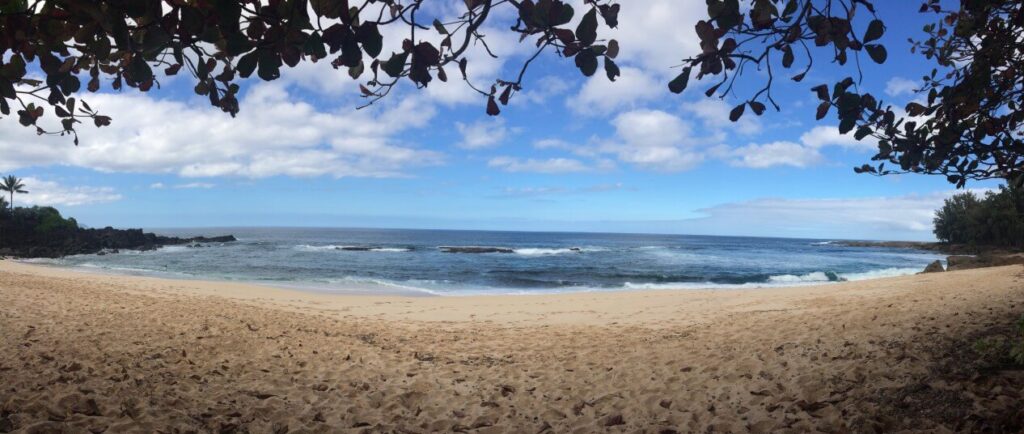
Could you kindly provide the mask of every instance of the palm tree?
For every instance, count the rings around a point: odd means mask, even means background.
[[[0,191],[5,191],[10,193],[10,207],[12,211],[14,207],[14,194],[17,193],[26,194],[29,192],[23,189],[26,186],[23,184],[21,179],[12,175],[8,175],[0,180]]]

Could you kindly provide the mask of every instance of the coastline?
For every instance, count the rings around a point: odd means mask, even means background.
[[[652,320],[663,320],[657,314],[641,315],[642,312],[656,312],[659,307],[669,308],[673,305],[697,300],[730,303],[772,304],[809,297],[829,296],[837,291],[879,295],[893,287],[922,290],[935,280],[919,275],[908,275],[843,282],[816,282],[788,285],[726,288],[699,288],[619,289],[519,294],[481,294],[450,296],[411,296],[407,294],[373,294],[260,284],[250,282],[124,274],[74,267],[34,264],[11,260],[1,260],[0,273],[15,273],[57,279],[70,279],[100,286],[116,288],[134,294],[161,293],[186,296],[219,297],[234,301],[277,307],[316,306],[319,311],[346,312],[345,318],[374,318],[387,317],[394,320],[456,322],[473,321],[479,316],[470,309],[485,309],[489,315],[498,314],[512,322],[546,321],[590,324],[623,323],[648,323]],[[540,318],[542,311],[524,311],[522,316],[512,316],[504,310],[519,306],[535,306],[539,300],[558,306],[592,304],[588,311],[594,315],[569,315],[565,318]],[[394,307],[412,303],[427,305],[430,313],[413,314]],[[613,320],[602,322],[600,314],[616,314]],[[733,293],[727,297],[720,293]]]
[[[334,295],[230,283],[94,274],[0,260],[0,403],[0,431],[109,431],[396,432],[661,432],[944,431],[1019,431],[1024,417],[1020,372],[994,369],[971,351],[977,340],[1005,332],[1024,310],[1023,267],[1018,265],[813,286],[729,290],[668,290],[509,296],[421,297]]]

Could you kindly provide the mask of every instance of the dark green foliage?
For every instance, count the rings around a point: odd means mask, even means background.
[[[1024,248],[1024,193],[1021,189],[1001,187],[998,192],[987,192],[983,198],[979,198],[971,192],[960,193],[946,200],[944,206],[937,211],[934,220],[934,233],[939,240],[949,243],[982,246],[990,246],[1014,248]]]
[[[105,250],[128,249],[149,250],[165,245],[185,244],[191,242],[226,242],[235,241],[234,236],[182,238],[169,237],[146,233],[139,229],[115,229],[110,227],[99,229],[81,228],[74,218],[64,218],[56,208],[35,206],[30,208],[21,207],[0,212],[0,256],[11,255],[21,257],[48,257],[52,258],[76,254],[89,254],[101,252]]]
[[[1024,185],[1024,140],[1020,134],[1024,121],[1024,45],[1019,36],[1024,33],[1024,2],[1013,0],[942,2],[938,0],[922,0],[917,11],[935,15],[935,22],[924,27],[920,36],[912,38],[911,53],[921,54],[935,67],[921,72],[920,102],[909,103],[902,112],[855,85],[864,74],[860,67],[887,62],[891,51],[887,49],[886,24],[877,15],[871,0],[707,0],[708,16],[694,27],[702,49],[699,55],[683,60],[686,67],[696,69],[697,78],[716,76],[705,94],[725,97],[735,93],[737,79],[748,71],[759,71],[754,79],[764,82],[751,96],[741,96],[749,101],[765,102],[778,109],[771,91],[780,71],[797,68],[792,80],[801,82],[813,65],[830,62],[856,69],[850,76],[835,84],[830,94],[827,84],[812,87],[821,102],[816,111],[817,120],[835,112],[841,133],[853,132],[858,140],[871,137],[878,142],[878,153],[871,158],[875,163],[862,165],[854,170],[871,174],[916,173],[939,175],[961,188],[971,179],[1002,179]],[[669,84],[670,90],[679,94],[687,83],[682,75]],[[737,109],[731,119],[735,121],[744,114]]]
[[[30,243],[37,243],[41,246],[50,245],[53,241],[67,238],[80,229],[75,219],[64,219],[58,210],[52,207],[34,206],[30,208],[20,207],[0,214],[0,247]]]
[[[515,2],[492,0],[469,0],[452,4],[462,9],[456,17],[435,16],[424,0],[382,0],[356,4],[345,0],[201,1],[157,0],[99,0],[27,1],[18,0],[0,2],[0,75],[0,116],[11,116],[40,133],[72,135],[77,145],[76,125],[90,119],[97,126],[106,126],[112,121],[72,96],[83,87],[94,93],[106,84],[115,91],[127,87],[145,92],[160,87],[158,71],[170,76],[183,72],[194,77],[196,94],[207,96],[211,104],[234,116],[240,109],[237,98],[240,78],[256,77],[266,81],[279,79],[283,68],[324,60],[336,69],[345,68],[352,79],[365,78],[359,88],[369,104],[388,94],[393,86],[406,77],[418,87],[427,87],[435,78],[447,82],[446,65],[457,64],[469,86],[488,99],[488,112],[494,112],[494,98],[506,105],[512,91],[519,92],[529,60],[525,62],[515,78],[496,80],[489,88],[468,83],[466,52],[470,46],[486,46],[485,32],[479,31],[497,8],[515,8],[518,19],[510,30],[534,41],[538,53],[551,48],[567,58],[573,57],[584,75],[594,75],[600,60],[604,62],[606,74],[612,81],[621,73],[613,60],[618,52],[618,42],[599,39],[599,29],[617,26],[620,6],[608,0],[587,0],[578,11],[562,0],[526,0]],[[384,54],[384,26],[407,26],[406,31],[391,32],[400,51]],[[59,128],[45,127],[40,120],[52,113],[59,119]],[[575,29],[568,26],[577,13],[584,14]],[[440,43],[426,42],[438,35]]]

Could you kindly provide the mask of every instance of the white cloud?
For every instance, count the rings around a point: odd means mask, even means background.
[[[806,147],[798,143],[782,141],[763,144],[750,144],[742,147],[730,149],[718,149],[716,153],[718,157],[726,159],[732,166],[752,168],[765,168],[785,165],[803,168],[820,162],[822,157],[817,149]]]
[[[683,105],[683,110],[692,114],[702,121],[705,127],[722,131],[734,131],[746,135],[756,134],[762,130],[760,119],[752,114],[742,117],[736,122],[729,121],[729,114],[732,108],[726,103],[720,99],[703,98],[696,101],[687,103]]]
[[[751,143],[745,146],[732,148],[724,145],[713,148],[712,152],[713,156],[725,160],[731,165],[738,167],[757,168],[766,168],[780,166],[787,166],[803,168],[815,165],[826,160],[820,151],[827,147],[836,147],[861,152],[868,152],[877,150],[877,142],[868,138],[860,141],[856,140],[852,133],[840,134],[836,126],[816,126],[801,135],[799,143],[790,141],[778,141],[762,144]]]
[[[164,183],[160,182],[155,182],[157,183],[152,183],[149,187],[152,189],[163,189],[167,186]]]
[[[111,126],[97,129],[82,127],[79,147],[69,147],[67,137],[37,137],[33,131],[14,122],[0,122],[0,171],[29,166],[64,165],[83,167],[106,172],[171,173],[188,177],[236,176],[256,178],[274,176],[392,177],[405,175],[408,167],[439,163],[442,157],[439,153],[403,144],[395,135],[411,128],[423,127],[436,111],[421,98],[413,97],[388,102],[385,106],[356,111],[349,106],[332,111],[319,110],[310,104],[292,99],[281,84],[260,84],[252,87],[241,102],[242,110],[235,119],[199,101],[181,102],[157,99],[142,94],[96,94],[88,98],[91,105],[114,118]]]
[[[211,183],[197,182],[187,183],[175,185],[174,188],[179,189],[210,189],[216,186]]]
[[[620,54],[617,60],[642,67],[649,73],[657,75],[663,79],[679,72],[671,66],[680,65],[682,59],[699,52],[699,41],[696,37],[693,29],[698,20],[707,16],[707,7],[703,1],[659,0],[648,0],[641,3],[623,3],[619,16],[619,24],[617,29],[603,31],[600,36],[617,39],[621,45]],[[659,90],[666,91],[667,81],[659,86]],[[578,16],[586,9],[577,8]]]
[[[536,159],[522,159],[514,157],[505,156],[502,156],[491,159],[488,163],[488,167],[498,168],[507,172],[526,172],[550,174],[580,172],[593,170],[584,163],[576,159],[562,158]]]
[[[736,233],[736,228],[757,228],[748,235],[761,235],[807,237],[831,236],[841,238],[896,239],[931,239],[932,221],[936,209],[942,206],[943,200],[957,191],[946,191],[920,195],[916,194],[887,197],[805,199],[765,198],[717,205],[696,211],[704,217],[682,221],[682,227],[698,233]]]
[[[557,187],[548,186],[542,187],[508,187],[504,188],[498,197],[513,198],[579,194],[602,193],[617,191],[627,190],[627,188],[622,182],[617,183],[599,184],[579,188]]]
[[[915,81],[901,77],[892,77],[886,84],[885,93],[891,97],[895,97],[903,95],[910,95],[914,94],[916,89],[917,89],[921,86]]]
[[[23,178],[25,189],[30,193],[15,195],[15,205],[72,206],[86,205],[111,202],[119,200],[123,197],[110,187],[78,186],[66,186],[56,182],[43,180],[31,177]]]
[[[877,142],[868,138],[858,141],[852,133],[840,134],[837,126],[815,126],[815,127],[801,135],[800,140],[806,146],[814,148],[822,148],[828,146],[836,146],[847,149],[862,151],[877,151]]]
[[[568,91],[572,86],[567,80],[555,75],[547,75],[527,84],[523,92],[511,98],[511,104],[515,105],[526,104],[541,104],[546,103],[548,99],[561,95]]]
[[[601,151],[614,154],[622,161],[644,168],[665,171],[680,171],[692,168],[703,160],[703,156],[691,139],[692,133],[690,125],[674,115],[659,110],[635,110],[618,115],[612,122],[617,138],[601,146]]]
[[[489,118],[491,119],[481,120],[470,124],[466,124],[462,122],[456,122],[455,125],[459,133],[463,136],[463,140],[456,145],[461,148],[470,150],[487,148],[499,145],[505,138],[508,134],[508,130],[505,126],[504,118]]]
[[[667,91],[666,87],[649,74],[637,68],[623,67],[620,75],[614,83],[610,81],[605,74],[599,73],[587,79],[578,94],[567,99],[566,104],[570,109],[579,114],[588,115],[606,115],[622,109],[634,108],[641,103],[650,101],[664,96]]]

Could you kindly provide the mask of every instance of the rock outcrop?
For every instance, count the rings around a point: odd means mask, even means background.
[[[49,207],[34,207],[32,208],[19,208],[13,212],[7,212],[0,215],[0,256],[10,256],[26,258],[54,258],[79,254],[112,254],[122,250],[151,250],[168,245],[180,245],[202,243],[219,243],[237,241],[233,235],[185,238],[163,236],[145,232],[141,229],[116,229],[109,227],[98,229],[79,227],[74,219],[62,217],[56,209]]]
[[[1024,264],[1024,254],[1000,255],[985,254],[976,256],[956,255],[947,257],[948,270],[950,271],[989,267],[1019,264]]]
[[[944,272],[945,270],[940,260],[936,260],[928,265],[923,271],[922,273]]]

